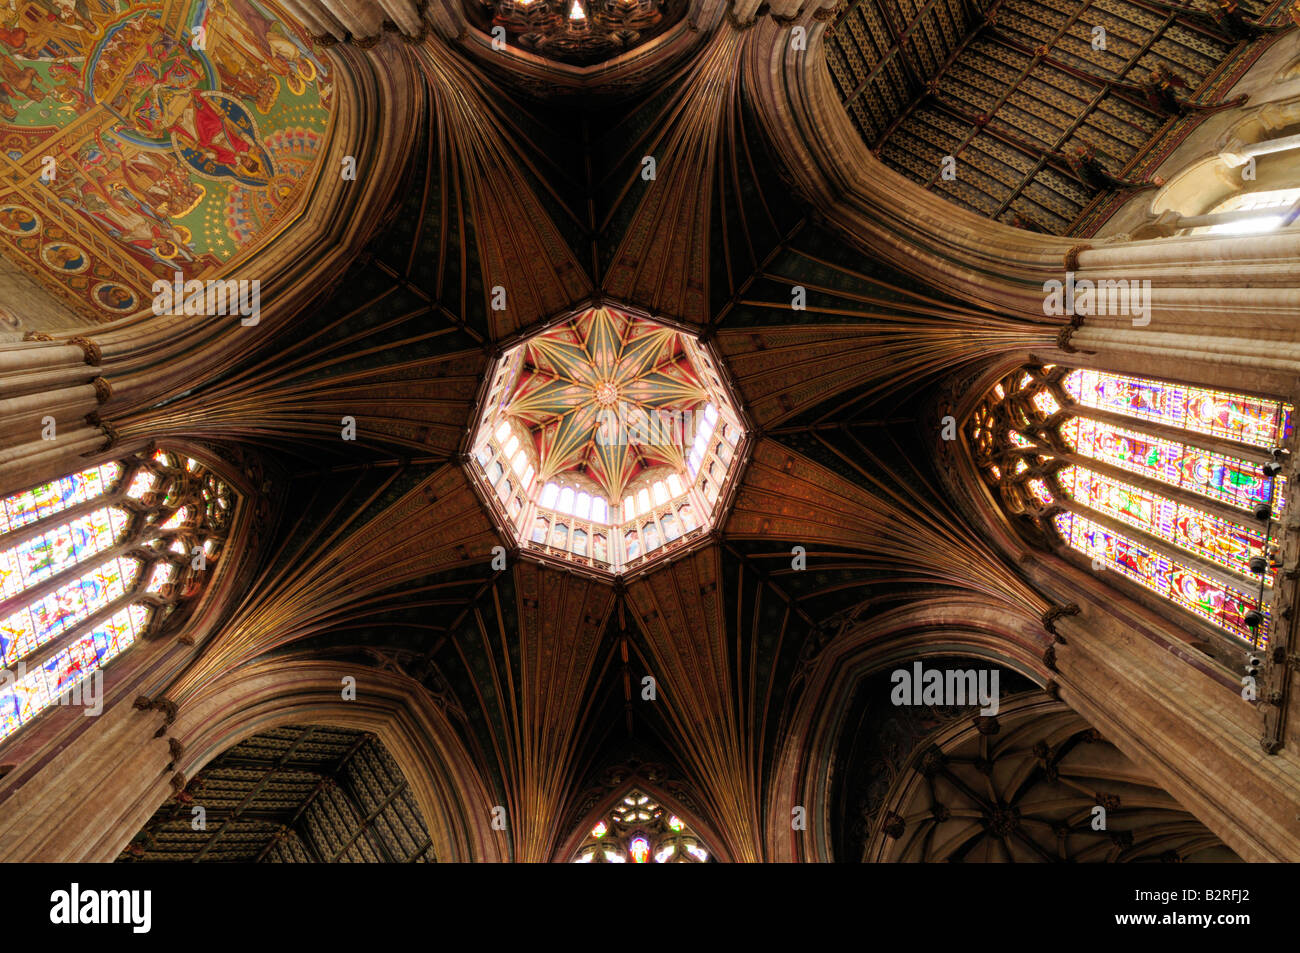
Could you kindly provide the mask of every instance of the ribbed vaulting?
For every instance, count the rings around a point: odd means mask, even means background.
[[[266,309],[257,328],[141,317],[90,340],[66,335],[0,342],[0,416],[0,490],[19,491],[72,462],[174,442],[223,462],[252,506],[203,610],[181,638],[147,643],[108,672],[114,716],[93,727],[53,718],[19,735],[0,775],[0,855],[142,860],[569,860],[627,790],[653,797],[721,861],[828,859],[848,846],[875,859],[1009,859],[978,798],[933,787],[968,823],[948,846],[886,835],[877,811],[848,836],[830,776],[846,762],[837,741],[866,679],[916,658],[968,656],[1038,693],[997,745],[1028,818],[1058,776],[1115,782],[1122,798],[1150,798],[1132,833],[1145,856],[1281,858],[1299,841],[1276,794],[1300,768],[1260,752],[1295,743],[1279,664],[1271,716],[1238,695],[1239,675],[1195,647],[1201,629],[1019,536],[978,478],[962,435],[977,396],[1020,365],[1166,360],[1201,376],[1273,361],[1261,390],[1279,390],[1292,344],[1265,354],[1283,330],[1294,232],[1231,247],[1252,261],[1262,294],[1236,329],[1207,330],[1197,309],[1220,308],[1242,282],[1227,251],[1157,298],[1155,318],[1139,339],[1121,322],[1044,314],[1037,301],[1043,276],[1105,268],[1116,248],[1076,246],[1052,236],[1089,235],[1206,114],[1192,107],[1163,114],[1143,78],[1157,66],[1173,71],[1177,103],[1225,106],[1234,80],[1280,35],[1157,0],[855,0],[839,5],[693,3],[661,33],[593,66],[514,47],[498,53],[457,3],[287,3],[337,68],[345,123],[331,149],[356,151],[362,176],[320,196],[331,242],[268,250]],[[554,453],[555,472],[621,490],[682,449],[644,455],[616,481],[580,453],[561,454],[518,393],[487,407],[502,357],[521,354],[522,380],[583,392],[625,378],[546,359],[547,344],[581,359],[562,322],[606,308],[644,316],[717,359],[716,380],[690,393],[728,392],[746,434],[706,527],[656,539],[656,557],[606,573],[507,524],[473,467],[481,423],[509,419]],[[112,803],[121,827],[72,840],[31,826],[48,751],[88,752],[101,737],[144,782]],[[914,824],[927,803],[911,779],[908,749],[890,761],[895,783],[869,800]],[[40,388],[57,388],[68,443],[46,447],[24,412]],[[1072,840],[1054,857],[1040,830],[1010,860],[1140,859]],[[988,741],[945,723],[925,726],[954,765],[988,753]],[[1259,836],[1231,827],[1230,802],[1253,792],[1269,808]],[[1094,144],[1110,185],[1068,156],[1077,144]],[[109,758],[71,785],[113,787]],[[1042,809],[1042,824],[1077,823],[1074,790],[1068,807]],[[1281,27],[1282,11],[1248,0],[1242,13]],[[1079,739],[1093,729],[1115,744],[1099,757]],[[190,806],[207,804],[207,832],[187,828]],[[1179,769],[1204,749],[1215,774]],[[1106,27],[1107,49],[1092,49],[1092,25]],[[939,175],[945,155],[957,158],[956,180]],[[805,29],[807,49],[790,47],[792,25]],[[645,402],[672,405],[666,384]],[[796,805],[813,827],[790,827]]]

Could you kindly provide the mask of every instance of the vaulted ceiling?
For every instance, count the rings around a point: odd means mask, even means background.
[[[262,658],[312,655],[422,684],[511,818],[510,850],[515,859],[551,860],[585,785],[611,763],[655,761],[710,821],[699,833],[721,857],[758,860],[763,794],[777,769],[775,755],[811,662],[837,632],[891,610],[961,597],[983,599],[1029,630],[1032,656],[1051,641],[1037,626],[1047,603],[968,521],[942,486],[930,421],[940,379],[1056,340],[1057,329],[968,304],[879,260],[828,225],[793,192],[737,63],[747,33],[727,26],[633,89],[581,98],[547,99],[486,73],[438,40],[381,48],[386,70],[405,70],[423,97],[423,118],[393,207],[362,254],[293,321],[276,327],[225,369],[111,419],[121,440],[186,438],[259,450],[275,512],[254,529],[258,562],[242,567],[247,587],[168,695],[182,706],[217,677]],[[460,465],[480,383],[507,344],[574,309],[608,299],[675,320],[716,345],[759,435],[727,517],[707,543],[615,584],[524,559],[495,529]],[[956,50],[985,50],[980,8],[947,0],[912,10],[892,37],[846,27],[883,21],[874,0],[846,10],[835,43],[871,36],[880,70],[854,79],[851,110],[871,138],[931,114],[908,106]],[[1047,181],[1050,165],[1030,163],[1009,190]],[[1087,197],[1073,194],[1054,224],[1073,222]],[[491,308],[492,287],[506,286],[511,307]],[[647,674],[661,686],[653,704],[640,694]],[[993,150],[1001,140],[987,129],[972,141]],[[1011,104],[1017,70],[995,97]],[[356,439],[342,439],[342,417],[355,418]],[[496,546],[511,552],[505,570],[492,564]]]
[[[530,439],[538,466],[539,480],[549,480],[567,471],[586,473],[604,493],[611,506],[621,503],[627,486],[652,467],[669,466],[685,475],[685,448],[676,442],[618,440],[616,430],[618,417],[644,419],[661,409],[692,416],[702,414],[711,392],[682,335],[671,328],[608,308],[589,310],[526,341],[519,350],[502,358],[509,363],[509,384],[487,428],[495,429],[497,420],[518,422]]]
[[[970,863],[993,862],[1234,862],[1240,859],[1092,726],[1015,674],[1002,670],[998,688],[1006,695],[995,714],[971,717],[953,706],[894,706],[888,702],[892,686],[884,673],[862,681],[840,739],[834,787],[844,822],[836,833],[840,857],[876,861]],[[961,659],[933,659],[927,667],[951,671],[967,667]]]

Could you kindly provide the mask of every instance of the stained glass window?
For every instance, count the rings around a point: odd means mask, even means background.
[[[81,701],[79,688],[98,670],[147,634],[181,618],[173,614],[192,601],[209,578],[235,503],[229,489],[194,459],[163,450],[87,469],[0,500],[0,737],[2,741],[53,704]]]
[[[1284,501],[1285,479],[1279,477],[1275,484],[1263,476],[1257,463],[1179,442],[1141,433],[1131,429],[1078,417],[1069,419],[1060,429],[1066,441],[1079,454],[1240,508],[1249,513],[1260,502],[1271,503],[1280,512]],[[1026,448],[1033,445],[1016,434],[1012,441]]]
[[[1277,551],[1276,524],[1254,512],[1265,503],[1272,519],[1284,509],[1285,478],[1268,476],[1262,467],[1291,440],[1293,406],[1267,398],[1099,371],[1046,366],[1021,369],[1001,380],[972,416],[968,429],[977,464],[1011,515],[1027,519],[1092,560],[1094,568],[1108,568],[1246,642],[1265,644],[1269,625],[1266,593],[1274,582]],[[1254,610],[1264,617],[1254,632],[1248,623]]]
[[[711,856],[701,841],[678,816],[674,815],[649,795],[634,788],[626,793],[612,808],[609,815],[594,825],[574,856],[574,863],[684,863],[707,862]]]
[[[1227,438],[1259,447],[1271,448],[1290,436],[1292,407],[1270,400],[1247,397],[1243,395],[1092,370],[1076,370],[1062,378],[1065,391],[1082,406],[1108,411],[1197,433]]]

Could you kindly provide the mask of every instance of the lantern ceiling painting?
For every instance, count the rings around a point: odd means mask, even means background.
[[[328,65],[313,52],[310,38],[267,4],[250,0],[169,0],[152,4],[105,0],[16,0],[0,13],[0,137],[5,175],[0,186],[0,249],[6,257],[86,318],[103,322],[149,306],[154,281],[182,273],[186,280],[227,271],[292,218],[313,178],[330,126],[333,90]]]
[[[471,447],[470,472],[503,531],[523,547],[574,566],[615,573],[644,564],[698,539],[712,527],[747,451],[746,428],[719,361],[696,338],[654,320],[607,307],[589,309],[537,333],[505,352],[493,366]]]
[[[577,65],[589,65],[609,59],[659,36],[682,18],[687,6],[685,0],[494,0],[490,2],[470,0],[464,5],[472,22],[489,33],[494,27],[504,27],[508,42],[545,57]]]

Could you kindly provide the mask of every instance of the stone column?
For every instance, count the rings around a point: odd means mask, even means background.
[[[1081,324],[1066,342],[1081,358],[1061,356],[1063,362],[1179,379],[1239,391],[1260,392],[1293,398],[1300,369],[1300,315],[1300,228],[1270,234],[1226,237],[1181,237],[1080,248],[1063,266],[1060,281],[1072,270],[1075,282],[1135,281],[1151,290],[1145,314],[1081,314]]]
[[[1062,700],[1101,730],[1123,753],[1153,770],[1158,780],[1178,800],[1247,861],[1300,861],[1300,821],[1296,793],[1300,788],[1300,756],[1288,749],[1270,757],[1260,748],[1260,717],[1230,684],[1193,666],[1163,646],[1091,604],[1080,615],[1058,619],[1055,624],[1064,642],[1053,645],[1053,662]]]

